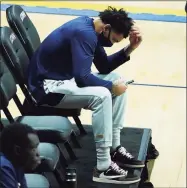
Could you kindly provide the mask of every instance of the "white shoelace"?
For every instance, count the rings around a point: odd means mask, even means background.
[[[133,156],[128,152],[127,151],[124,147],[120,147],[118,151],[123,155],[130,159],[134,158],[134,156]]]
[[[117,173],[122,174],[127,176],[128,172],[129,171],[126,171],[120,168],[116,163],[112,162],[111,165],[112,169],[117,172]]]

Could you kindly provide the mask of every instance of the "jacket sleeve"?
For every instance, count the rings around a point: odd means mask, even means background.
[[[103,47],[98,44],[95,51],[95,56],[93,61],[98,71],[102,74],[107,74],[111,72],[117,68],[121,65],[130,60],[130,57],[125,55],[124,49],[122,49],[119,51],[111,55],[107,56],[107,55]]]
[[[81,31],[77,31],[73,38],[71,40],[71,47],[73,66],[73,74],[76,82],[79,87],[94,86],[102,86],[107,88],[110,89],[112,88],[112,82],[101,79],[92,74],[91,73],[91,68],[94,56],[95,48],[96,48],[97,40],[93,34],[88,32]]]
[[[18,188],[18,183],[16,179],[15,174],[11,167],[6,166],[2,166],[0,170],[0,187],[3,188]],[[23,178],[23,182],[18,182],[23,186],[20,188],[27,188],[26,182]]]

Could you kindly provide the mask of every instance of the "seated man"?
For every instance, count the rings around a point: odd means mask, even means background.
[[[114,8],[110,7],[99,14],[99,18],[95,20],[87,16],[79,17],[69,21],[53,31],[41,44],[33,56],[29,65],[28,72],[28,85],[29,89],[36,100],[41,105],[45,104],[59,108],[82,108],[92,110],[93,112],[92,120],[93,124],[93,131],[96,145],[97,159],[97,165],[94,171],[93,180],[106,183],[127,184],[134,183],[140,181],[139,177],[129,175],[124,167],[142,168],[144,163],[135,159],[120,143],[120,131],[123,127],[126,101],[126,93],[127,85],[123,79],[112,71],[121,65],[130,60],[130,53],[140,45],[142,38],[139,30],[134,25],[133,21],[123,9],[118,10]],[[111,47],[114,43],[118,43],[129,36],[130,44],[126,47],[115,53],[109,56],[105,53],[104,47]],[[92,62],[93,62],[100,73],[91,73]]]
[[[2,132],[0,139],[0,147],[1,151],[0,156],[0,187],[3,188],[27,188],[26,179],[25,181],[24,171],[27,170],[32,170],[36,168],[40,163],[41,162],[37,148],[39,144],[39,140],[37,135],[34,130],[30,127],[26,125],[17,123],[15,123],[5,127]]]

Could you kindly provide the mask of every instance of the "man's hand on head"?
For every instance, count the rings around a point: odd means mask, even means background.
[[[126,56],[130,56],[131,53],[141,44],[142,40],[142,35],[138,27],[137,26],[133,26],[129,34],[129,38],[130,44],[126,47],[124,49]]]
[[[133,49],[134,50],[135,49],[141,44],[142,40],[142,35],[139,28],[137,26],[133,26],[130,32],[129,37],[130,43],[129,47]]]

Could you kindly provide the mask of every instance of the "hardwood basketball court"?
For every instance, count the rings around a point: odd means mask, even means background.
[[[155,21],[146,21],[140,20],[136,23],[140,28],[143,34],[143,41],[141,45],[131,56],[131,60],[116,70],[116,72],[128,79],[134,79],[136,84],[144,84],[142,85],[131,85],[128,89],[128,94],[129,98],[128,103],[125,126],[130,127],[151,128],[152,130],[153,141],[160,153],[159,157],[155,162],[151,177],[151,181],[155,187],[186,187],[186,87],[186,24],[184,23],[163,22]],[[48,14],[28,13],[29,16],[37,28],[42,41],[52,30],[71,19],[75,18],[75,16],[69,16]],[[82,112],[81,119],[84,124],[91,124],[91,112],[83,110]],[[114,52],[124,47],[128,42],[128,40],[115,45],[110,49],[106,49],[109,54]],[[1,26],[7,25],[6,16],[4,11],[1,11]],[[14,109],[13,116],[18,116],[19,114],[13,102],[12,102],[9,108]],[[22,91],[19,91],[19,96],[23,99]],[[153,86],[155,85],[162,85],[160,86]],[[93,66],[93,72],[95,69]]]

